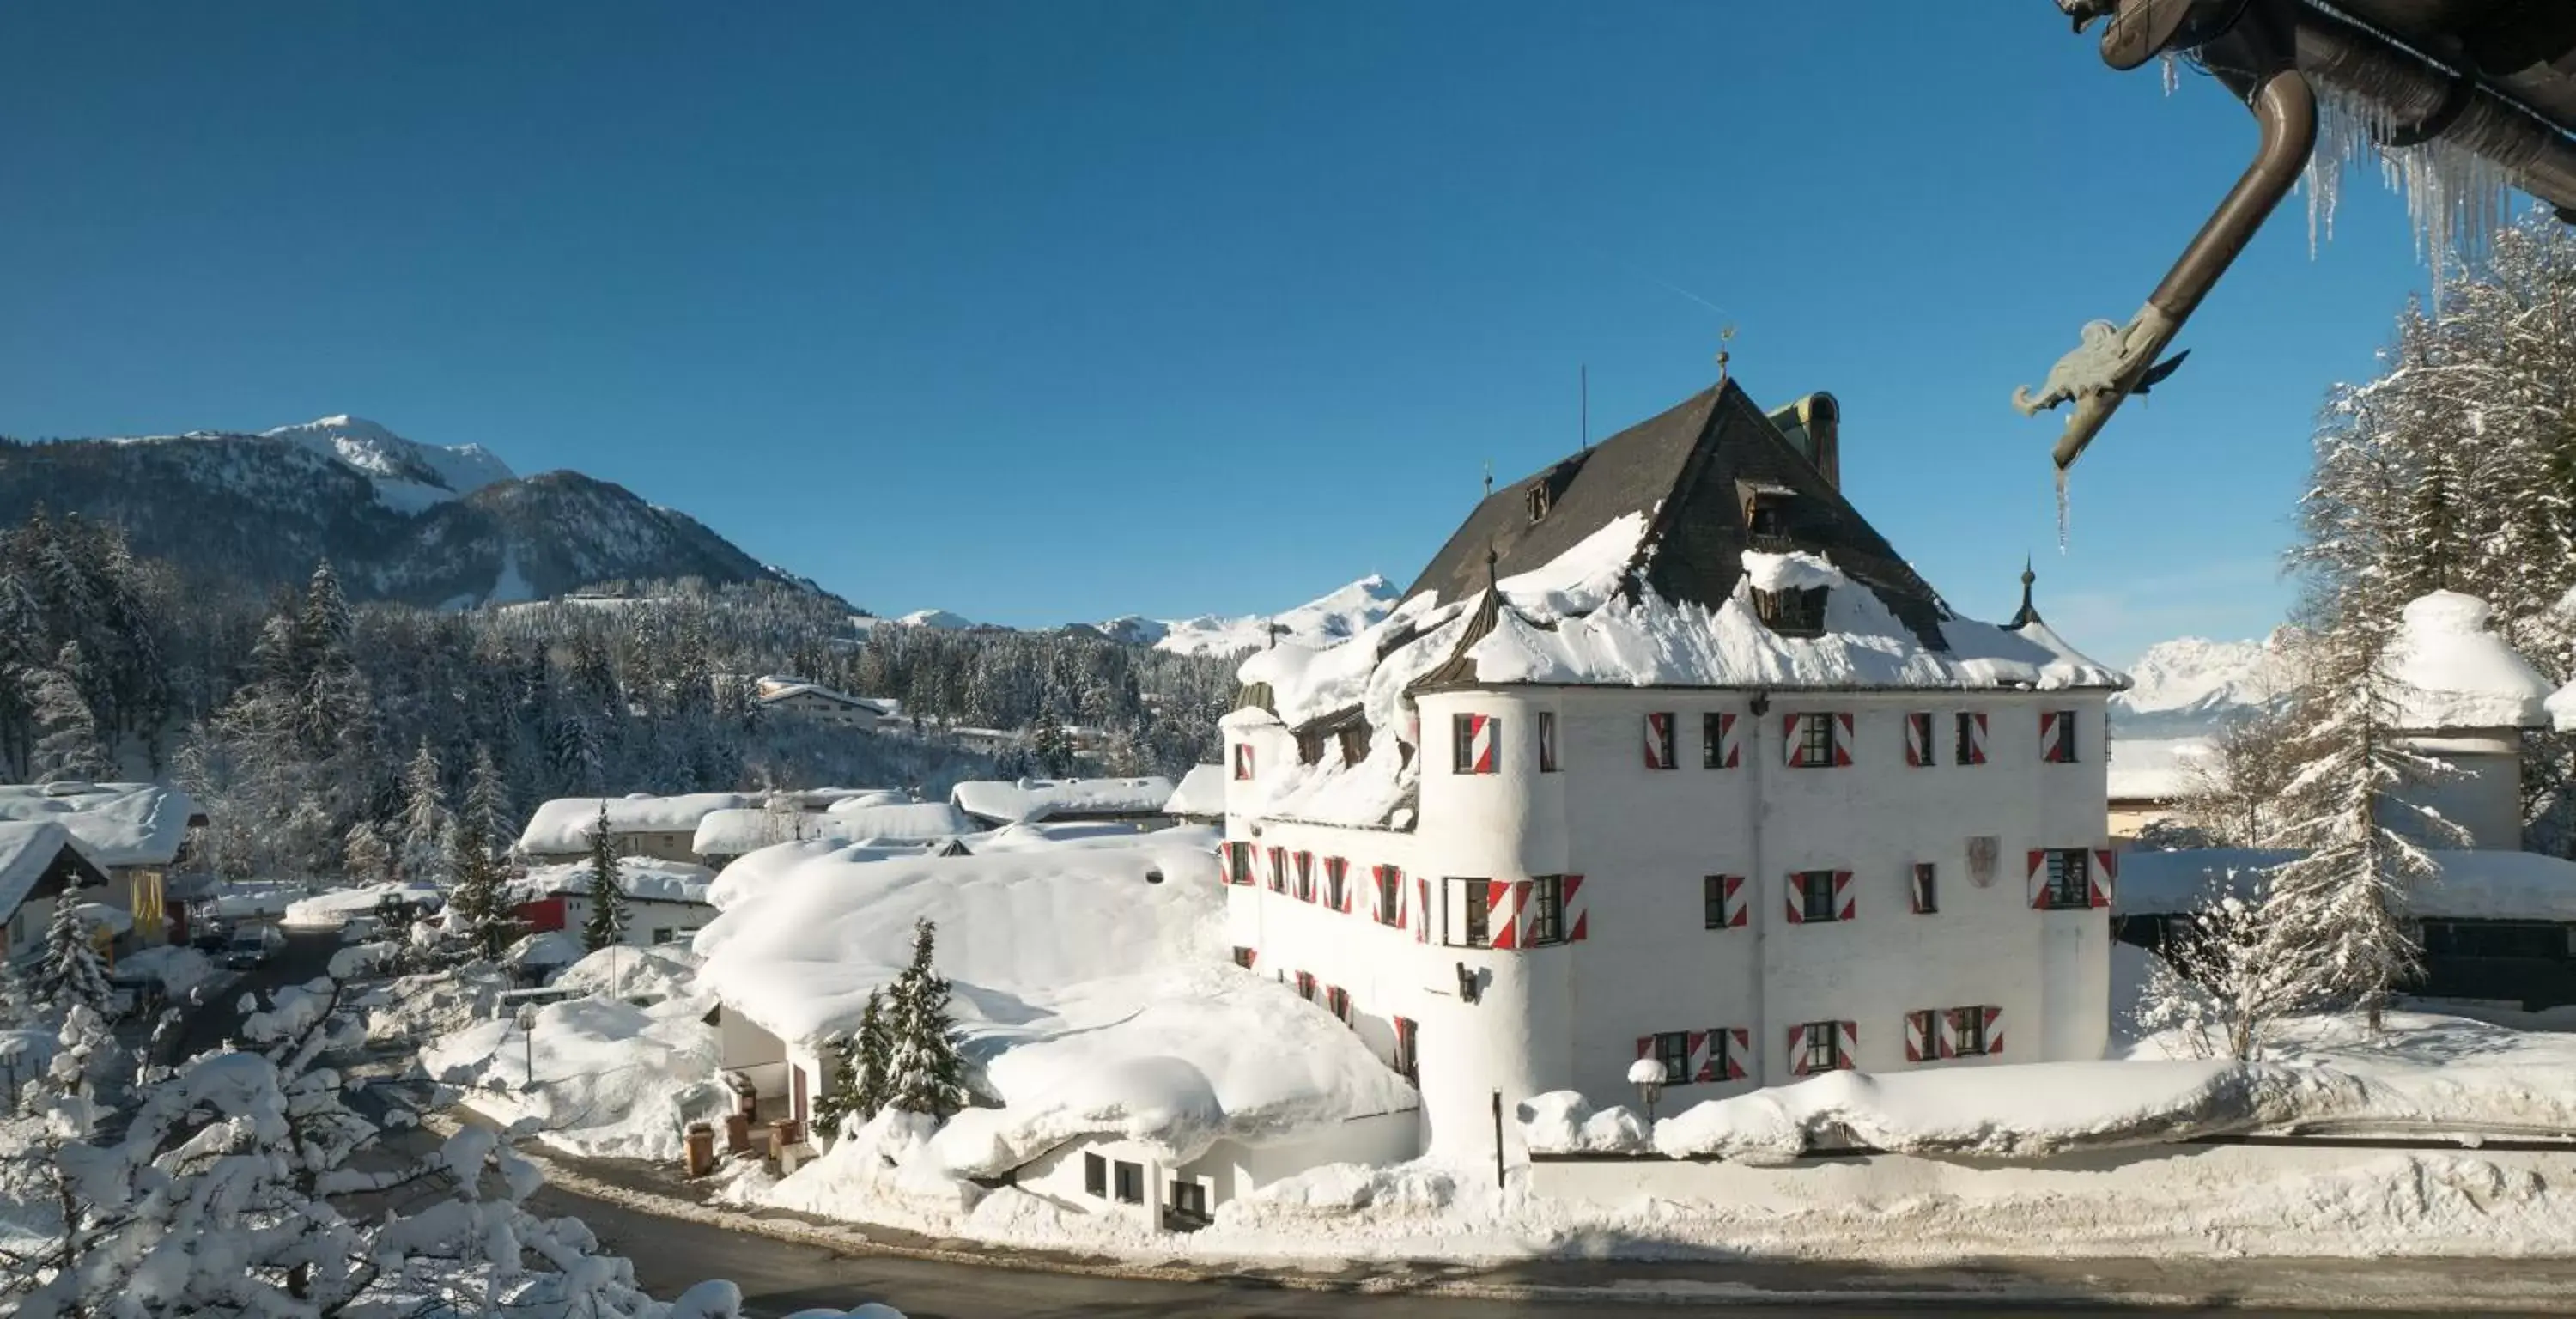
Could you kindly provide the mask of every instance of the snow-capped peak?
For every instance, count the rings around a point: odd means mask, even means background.
[[[2286,684],[2279,654],[2267,640],[2220,641],[2197,637],[2182,637],[2153,644],[2127,669],[2133,686],[2110,699],[2111,712],[2126,726],[2156,725],[2192,725],[2192,731],[2204,731],[2235,716],[2271,706],[2282,698]]]
[[[1371,574],[1314,600],[1274,615],[1228,616],[1206,615],[1165,624],[1165,633],[1155,644],[1158,649],[1181,654],[1227,656],[1263,648],[1271,643],[1271,626],[1280,627],[1279,639],[1317,648],[1353,635],[1384,618],[1400,597],[1399,589],[1378,574]]]
[[[981,626],[974,621],[947,610],[934,608],[914,611],[895,620],[898,624],[940,630],[967,630]]]
[[[333,459],[371,479],[384,503],[407,512],[466,494],[516,477],[506,462],[479,445],[435,446],[411,441],[374,422],[344,413],[262,432],[266,437],[290,441]]]

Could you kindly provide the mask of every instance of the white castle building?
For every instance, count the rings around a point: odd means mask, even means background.
[[[2027,607],[2009,630],[1957,617],[1839,493],[1836,408],[1820,394],[1766,417],[1733,382],[1724,384],[1484,499],[1382,623],[1327,649],[1280,644],[1245,661],[1241,707],[1227,717],[1225,878],[1237,961],[1297,985],[1417,1082],[1433,1149],[1490,1151],[1501,1106],[1559,1088],[1623,1101],[1636,1059],[1661,1058],[1680,1105],[1845,1067],[1873,1071],[2099,1057],[2107,1040],[2110,887],[2117,876],[2105,836],[2105,699],[2126,680],[2069,649]]]

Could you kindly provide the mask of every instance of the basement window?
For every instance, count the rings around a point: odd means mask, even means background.
[[[1106,1198],[1108,1191],[1108,1171],[1107,1160],[1099,1154],[1085,1153],[1084,1158],[1084,1181],[1086,1193],[1096,1198]]]
[[[1812,587],[1778,591],[1752,590],[1752,596],[1757,618],[1776,633],[1785,637],[1817,637],[1824,631],[1825,605],[1828,587]]]

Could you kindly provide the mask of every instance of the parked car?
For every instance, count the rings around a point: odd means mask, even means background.
[[[270,941],[266,930],[256,926],[235,930],[226,946],[223,965],[233,969],[245,969],[257,966],[266,960],[270,951]]]
[[[209,919],[198,924],[192,932],[191,946],[200,951],[216,954],[220,954],[228,948],[232,933],[231,928],[221,921]]]

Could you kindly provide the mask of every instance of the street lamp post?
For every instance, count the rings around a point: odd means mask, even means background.
[[[533,1006],[524,1005],[519,1009],[518,1021],[523,1037],[523,1055],[525,1074],[522,1089],[523,1093],[532,1093],[536,1088],[533,1066],[533,1028],[536,1012]]]
[[[1637,1087],[1645,1109],[1646,1121],[1650,1131],[1654,1122],[1655,1105],[1668,1078],[1664,1064],[1658,1058],[1649,1057],[1639,1059],[1630,1066],[1627,1079]]]

